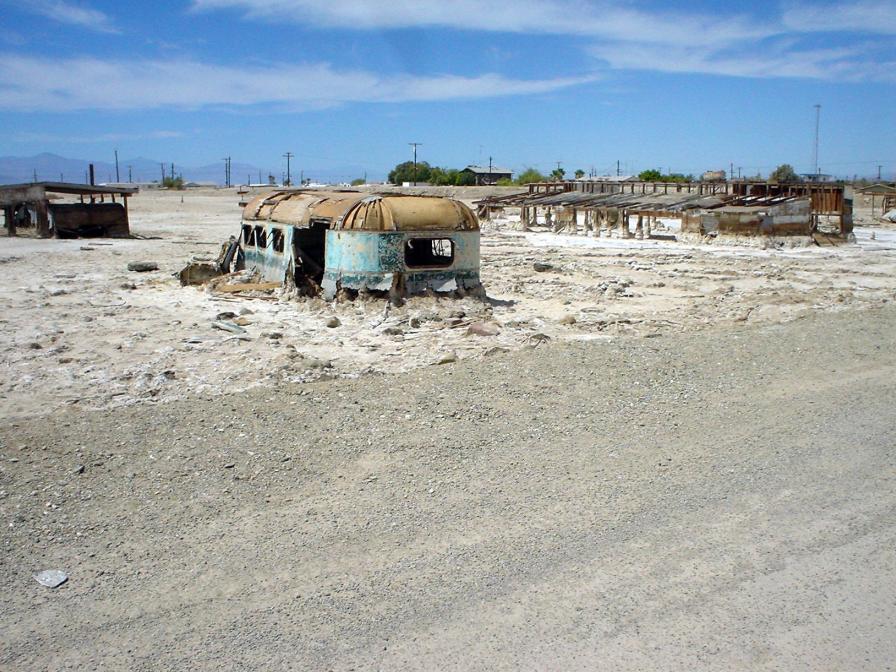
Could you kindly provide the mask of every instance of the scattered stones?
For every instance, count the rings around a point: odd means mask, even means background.
[[[451,351],[449,352],[443,353],[437,362],[438,365],[440,365],[457,362],[457,356],[455,352]]]
[[[467,332],[468,335],[474,335],[487,337],[490,336],[497,336],[500,332],[500,328],[497,324],[490,322],[478,321],[469,325]]]
[[[563,325],[572,325],[577,322],[577,318],[571,314],[567,314],[560,318],[558,322]]]
[[[215,320],[230,320],[236,317],[236,313],[229,311],[224,311],[217,314]]]
[[[533,262],[533,269],[537,272],[546,272],[556,270],[556,267],[551,264],[543,262]]]
[[[332,316],[325,321],[325,326],[329,328],[335,328],[340,326],[341,322],[338,317]]]
[[[142,261],[140,262],[132,262],[128,263],[127,268],[129,271],[140,272],[147,272],[159,270],[159,265],[155,262],[150,262]]]
[[[395,326],[391,326],[384,329],[383,333],[387,335],[404,335],[404,330],[399,327]]]
[[[413,317],[409,319],[408,324],[410,328],[414,328],[415,329],[420,327],[421,325],[421,321],[418,317]]]
[[[66,573],[60,570],[46,570],[33,574],[33,578],[41,585],[50,588],[56,588],[67,582],[69,577]]]

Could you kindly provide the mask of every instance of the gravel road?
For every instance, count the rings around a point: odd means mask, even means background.
[[[819,314],[783,324],[728,326],[691,333],[573,343],[554,343],[392,375],[375,375],[97,411],[68,409],[48,418],[19,419],[0,428],[0,668],[14,670],[333,669],[890,670],[896,660],[896,425],[895,306]],[[40,586],[31,575],[45,569],[64,569],[71,578],[56,590]]]

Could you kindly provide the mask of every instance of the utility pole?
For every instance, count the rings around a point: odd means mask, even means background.
[[[878,165],[878,173],[877,177],[878,181],[881,181],[881,175],[882,165]]]
[[[814,144],[814,158],[813,162],[814,166],[815,180],[818,180],[819,170],[819,138],[820,114],[821,104],[816,104],[814,105],[816,112],[815,139]]]
[[[115,160],[116,178],[116,183],[119,183],[120,181],[119,167],[118,152],[116,148],[114,151]]]
[[[165,171],[165,167],[164,163],[160,163],[162,178],[162,182],[166,181],[165,180],[166,175]]]
[[[621,176],[620,163],[619,159],[618,161],[617,159],[616,166],[616,175],[617,177]]]
[[[229,156],[222,159],[225,163],[225,186],[229,188],[231,185],[231,157]]]
[[[413,186],[416,186],[417,178],[417,147],[422,145],[422,143],[416,142],[407,143],[413,147]]]
[[[740,180],[742,176],[742,167],[738,166],[738,179]]]
[[[129,183],[132,183],[132,167],[130,164],[128,167],[128,179]]]
[[[491,176],[493,165],[492,161],[493,157],[489,155],[489,182],[491,185]]]
[[[291,186],[291,168],[290,163],[291,159],[294,155],[293,153],[288,151],[282,156],[287,159],[287,171],[286,175],[285,186]]]
[[[733,180],[734,178],[734,169],[733,162],[731,162],[730,165],[729,180]]]
[[[33,181],[35,184],[38,180],[37,179],[37,173],[35,168],[33,171]]]
[[[173,163],[172,161],[170,168],[170,176],[172,180],[175,179],[175,168]]]

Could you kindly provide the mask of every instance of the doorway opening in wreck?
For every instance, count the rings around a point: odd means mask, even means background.
[[[410,268],[450,267],[454,261],[454,242],[449,238],[410,238],[405,242],[404,253],[405,265]]]
[[[326,232],[330,225],[330,219],[312,219],[307,227],[294,227],[292,241],[295,263],[296,284],[300,285],[303,278],[312,279],[318,286],[322,282],[325,263],[325,244]]]

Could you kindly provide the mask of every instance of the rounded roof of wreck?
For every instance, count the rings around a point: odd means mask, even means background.
[[[278,191],[256,197],[244,207],[243,220],[268,221],[297,226],[307,227],[314,221],[325,221],[331,229],[345,230],[379,231],[478,230],[478,221],[472,210],[462,202],[447,197],[394,194],[369,194],[358,192]]]

